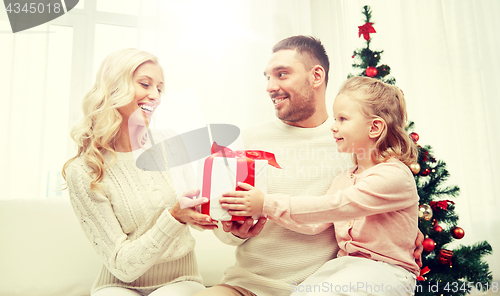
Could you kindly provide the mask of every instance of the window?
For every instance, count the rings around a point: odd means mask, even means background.
[[[13,34],[6,13],[0,14],[0,31],[8,34],[0,34],[1,51],[0,62],[0,77],[2,93],[2,108],[0,108],[0,130],[3,140],[0,144],[0,199],[53,197],[67,195],[67,191],[60,191],[64,186],[61,170],[64,163],[76,154],[73,142],[69,136],[71,127],[81,118],[80,110],[81,99],[85,91],[93,82],[98,65],[106,55],[115,50],[128,47],[138,47],[140,11],[144,1],[132,0],[81,0],[71,12],[43,25]]]

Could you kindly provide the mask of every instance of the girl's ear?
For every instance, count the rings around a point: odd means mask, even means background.
[[[385,125],[385,121],[381,118],[377,118],[372,120],[369,133],[369,137],[373,139],[375,139],[379,137],[385,129],[386,123]]]

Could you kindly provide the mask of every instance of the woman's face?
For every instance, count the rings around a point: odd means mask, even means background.
[[[161,68],[156,64],[152,62],[145,62],[136,69],[132,78],[135,94],[133,101],[127,105],[119,108],[118,109],[123,118],[123,123],[127,122],[129,127],[139,125],[144,126],[148,126],[151,120],[152,115],[160,103],[161,101],[161,94],[163,90],[163,77]]]

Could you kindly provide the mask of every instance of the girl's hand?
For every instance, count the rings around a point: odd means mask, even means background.
[[[416,248],[414,254],[415,260],[417,264],[421,269],[422,267],[422,260],[421,255],[423,251],[423,245],[422,243],[424,239],[424,235],[423,234],[419,229],[418,234],[415,242]]]
[[[252,216],[261,214],[263,206],[265,194],[259,190],[248,184],[244,183],[238,183],[238,186],[247,191],[233,191],[223,194],[223,197],[219,199],[222,209],[229,209],[228,214],[239,216]]]
[[[204,229],[209,229],[209,230],[217,228],[217,221],[212,220],[209,215],[202,214],[197,211],[194,207],[208,202],[208,198],[201,198],[197,199],[193,199],[189,205],[192,207],[182,208],[179,201],[169,210],[170,214],[177,220],[181,223],[189,223],[197,226]],[[181,198],[190,198],[195,197],[199,194],[199,190],[190,190],[192,191],[185,192]],[[183,203],[184,207],[187,203]]]

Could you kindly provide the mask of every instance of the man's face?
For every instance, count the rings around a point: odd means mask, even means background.
[[[276,116],[281,120],[290,125],[300,125],[300,122],[306,120],[316,112],[314,94],[312,87],[312,69],[307,69],[300,54],[293,50],[281,50],[274,53],[269,61],[264,73],[268,81],[267,91],[273,101],[276,111]]]

